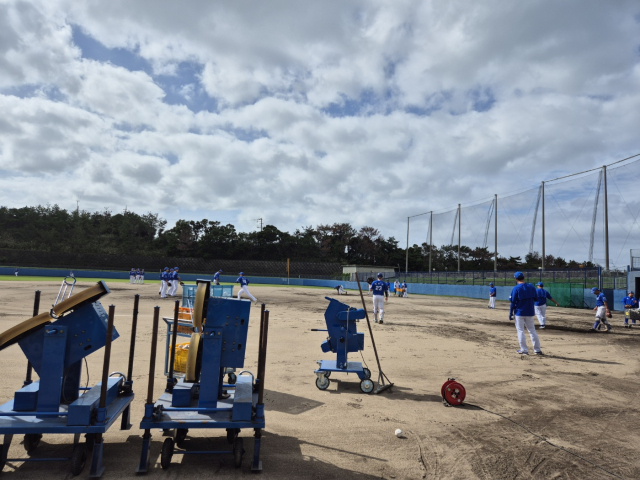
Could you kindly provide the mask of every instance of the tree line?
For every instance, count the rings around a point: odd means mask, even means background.
[[[284,261],[288,258],[294,261],[393,266],[404,271],[406,251],[393,236],[385,238],[375,227],[367,226],[357,229],[347,223],[324,224],[298,228],[292,233],[279,230],[276,226],[266,225],[261,230],[250,232],[238,232],[234,225],[212,220],[178,220],[172,228],[167,229],[167,222],[155,213],[138,214],[127,210],[116,214],[107,209],[94,212],[79,209],[68,211],[55,205],[14,208],[0,207],[0,248],[19,250],[32,250],[58,252],[177,257],[195,257],[209,259]],[[493,253],[484,248],[460,247],[461,270],[494,270]],[[433,248],[431,267],[437,271],[456,271],[458,264],[458,245],[446,245]],[[541,259],[537,251],[522,257],[498,257],[498,269],[539,268]],[[409,271],[428,271],[430,246],[426,243],[409,247]],[[549,256],[544,260],[547,268],[579,267],[579,263]],[[594,266],[588,262],[580,262],[584,266]]]

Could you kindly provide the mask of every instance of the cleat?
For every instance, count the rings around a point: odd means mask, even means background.
[[[593,328],[592,328],[588,330],[589,333],[593,333],[598,331],[597,330]]]
[[[383,320],[379,320],[379,324],[383,324]]]
[[[539,329],[545,329],[545,325],[541,325],[540,324]]]
[[[517,350],[516,353],[522,355],[528,355],[528,352],[520,349],[521,350]]]
[[[544,355],[542,351],[537,351],[533,353],[536,355]]]

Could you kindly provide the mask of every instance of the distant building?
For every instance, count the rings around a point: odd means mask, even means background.
[[[342,265],[343,275],[349,275],[349,281],[356,281],[355,274],[357,271],[360,281],[366,281],[367,277],[375,277],[378,273],[382,273],[385,278],[390,277],[395,277],[395,268],[392,266],[366,265]]]

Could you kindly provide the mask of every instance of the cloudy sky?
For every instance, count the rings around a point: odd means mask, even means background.
[[[130,1],[0,0],[0,205],[16,206],[56,203],[66,208],[102,209],[158,212],[171,223],[179,218],[219,220],[236,224],[241,230],[254,230],[257,217],[288,231],[304,225],[347,221],[358,227],[368,224],[405,241],[407,216],[535,187],[543,180],[608,163],[640,152],[640,2],[633,0],[411,1],[249,1],[231,2],[147,0]],[[412,234],[412,243],[425,236],[423,231]]]

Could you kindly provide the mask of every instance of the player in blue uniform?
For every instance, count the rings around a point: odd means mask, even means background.
[[[611,324],[608,322],[607,317],[611,315],[608,306],[605,295],[600,290],[598,287],[593,287],[591,291],[596,297],[596,306],[593,310],[596,312],[595,316],[596,320],[590,332],[595,332],[600,328],[600,323],[604,324],[607,328],[606,332],[608,333],[612,328]]]
[[[214,276],[213,281],[214,279],[214,285],[220,285],[220,283],[219,278],[221,273],[223,273],[223,271],[221,269],[215,273]]]
[[[558,306],[559,306],[558,302],[553,299],[548,291],[543,288],[544,286],[542,282],[539,282],[536,284],[537,288],[536,292],[537,296],[534,307],[535,309],[535,314],[537,317],[540,325],[539,328],[544,329],[546,325],[546,317],[547,299],[553,302]]]
[[[169,276],[169,268],[165,267],[160,276],[161,282],[159,294],[161,295],[161,298],[166,298],[166,294],[168,286]]]
[[[177,292],[178,287],[181,282],[181,279],[179,275],[179,269],[178,267],[174,267],[172,277],[171,283],[172,283],[169,293],[170,296],[175,296]]]
[[[19,272],[20,271],[16,268],[14,272],[15,276],[18,277]]]
[[[131,268],[130,273],[130,284],[133,284],[135,282],[135,278],[136,272],[135,268]]]
[[[622,302],[625,310],[625,314],[624,327],[626,328],[630,328],[632,327],[628,324],[628,320],[630,316],[630,310],[638,308],[639,304],[637,300],[634,296],[634,291],[629,291],[627,296],[622,299]],[[636,325],[636,320],[634,317],[632,320],[632,325]]]
[[[408,287],[406,281],[403,281],[402,286],[401,284],[402,293],[403,291],[402,296],[404,298],[408,298]]]
[[[382,272],[377,274],[377,279],[371,283],[370,288],[373,298],[373,309],[374,321],[377,323],[383,324],[384,312],[384,302],[388,300],[388,289],[387,284],[382,280],[383,276]],[[379,321],[378,318],[378,311],[379,313]]]
[[[244,273],[240,271],[238,279],[237,278],[236,283],[240,283],[240,287],[241,287],[236,297],[240,300],[242,293],[244,293],[253,300],[256,305],[258,304],[258,300],[252,295],[249,293],[248,288],[249,281],[248,279],[244,277]]]
[[[509,320],[512,320],[515,314],[515,323],[520,347],[517,353],[523,355],[528,355],[528,350],[524,329],[528,330],[533,346],[535,355],[542,355],[539,339],[535,330],[534,319],[534,306],[537,296],[535,287],[529,283],[525,283],[524,274],[518,271],[514,274],[517,284],[512,290],[511,295],[511,305],[510,309]]]
[[[145,272],[144,267],[142,270],[141,268],[140,275],[140,283],[143,284],[144,284],[144,280]]]
[[[490,304],[489,302],[488,308],[493,309],[495,309],[495,303],[497,292],[497,290],[492,282],[488,284],[490,288],[489,290]]]
[[[141,276],[140,270],[141,269],[137,268],[135,274],[135,278],[134,283],[140,283],[140,274]]]

